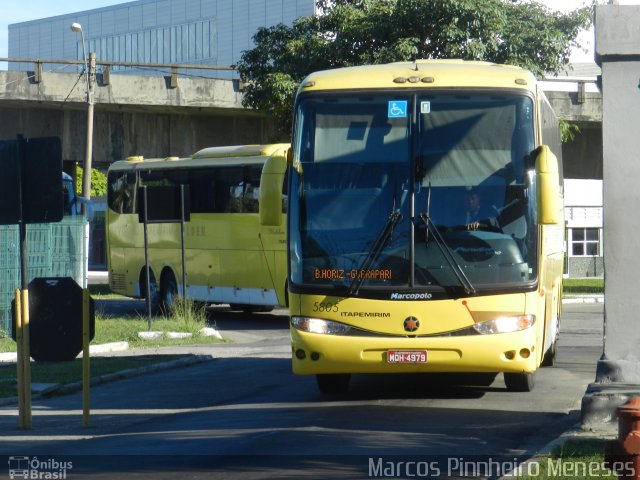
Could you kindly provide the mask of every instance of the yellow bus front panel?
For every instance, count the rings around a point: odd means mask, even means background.
[[[503,296],[487,296],[454,300],[392,302],[305,295],[291,295],[292,326],[291,331],[293,370],[296,374],[354,373],[460,372],[532,372],[539,366],[541,355],[544,311],[527,311],[527,304],[537,309],[540,302],[534,302],[538,292],[526,294],[514,294]],[[480,333],[486,324],[512,318],[530,319],[522,330],[500,333]],[[297,328],[298,319],[308,322],[327,322],[344,327],[348,332],[322,333],[315,328]],[[407,331],[407,319],[417,324],[413,332]]]

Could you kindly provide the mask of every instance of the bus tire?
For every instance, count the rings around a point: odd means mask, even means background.
[[[171,315],[173,306],[177,297],[178,291],[177,283],[174,275],[170,270],[162,275],[161,282],[159,306],[161,312],[165,315]]]
[[[547,367],[552,367],[556,364],[557,343],[556,339],[547,350],[544,355],[540,366]]]
[[[518,392],[529,392],[533,390],[535,383],[535,372],[523,373],[512,373],[504,372],[504,381],[506,386],[509,391]]]
[[[554,336],[553,342],[544,354],[542,359],[541,366],[546,367],[551,367],[555,365],[556,361],[557,347],[560,331],[561,307],[561,302],[558,302],[557,311],[557,315],[552,321],[554,322],[552,330],[552,333]]]
[[[159,310],[159,295],[157,283],[153,272],[150,268],[150,280],[149,284],[150,300],[150,308],[153,315],[157,314]],[[146,301],[147,293],[147,286],[146,269],[143,269],[140,275],[141,298],[144,298]]]
[[[326,395],[334,395],[346,393],[348,391],[351,375],[349,374],[318,374],[316,377],[318,387],[321,392]]]

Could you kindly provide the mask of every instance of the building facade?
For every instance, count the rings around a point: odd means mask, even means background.
[[[567,253],[567,259],[565,272],[568,276],[580,278],[604,276],[603,245],[603,189],[602,180],[595,180],[565,179],[564,183],[565,199],[565,210]]]
[[[95,53],[98,61],[169,64],[195,64],[229,66],[239,61],[242,52],[252,47],[252,37],[259,27],[293,23],[296,18],[315,14],[315,0],[138,0],[113,6],[9,25],[8,52],[11,58],[83,60],[81,36],[69,28],[74,21],[82,25],[87,50]],[[224,78],[235,75],[231,72],[203,71],[197,75]],[[30,69],[30,64],[10,63],[9,69]],[[113,67],[113,71],[131,69],[130,67]],[[158,71],[147,70],[151,75]],[[145,73],[137,69],[136,74]]]

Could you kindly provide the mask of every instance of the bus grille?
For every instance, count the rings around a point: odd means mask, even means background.
[[[126,284],[125,275],[123,274],[110,274],[110,283],[111,289],[116,290],[125,290]]]

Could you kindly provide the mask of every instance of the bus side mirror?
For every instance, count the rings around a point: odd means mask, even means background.
[[[282,155],[269,157],[263,166],[259,196],[259,207],[260,225],[265,226],[280,226],[283,222],[283,181],[286,169],[286,163],[287,159]]]
[[[560,181],[557,157],[553,153],[547,145],[542,145],[536,150],[535,164],[535,168],[537,179],[537,191],[538,219],[540,224],[550,225],[560,223],[562,218],[562,205],[560,189]]]

